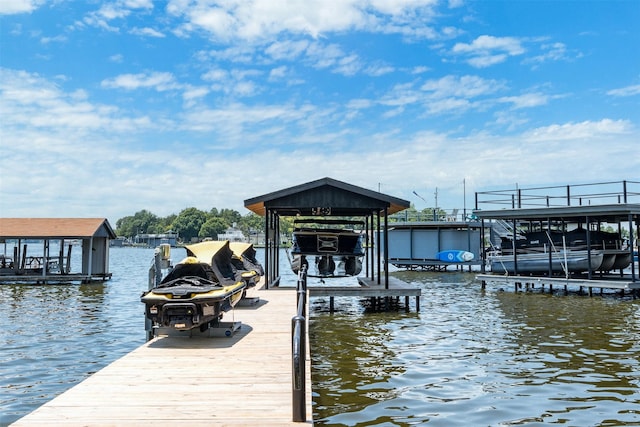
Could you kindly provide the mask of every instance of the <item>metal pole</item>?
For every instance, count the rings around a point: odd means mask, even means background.
[[[378,284],[381,284],[381,233],[380,229],[381,225],[381,217],[379,209],[377,212],[377,248],[376,247],[377,253],[377,280]]]
[[[388,207],[385,207],[384,212],[384,255],[385,263],[384,261],[385,269],[385,289],[389,289],[389,277],[388,264],[389,266],[388,259]]]
[[[463,220],[467,221],[466,220],[466,179],[467,178],[463,179]]]
[[[298,275],[297,292],[297,313],[292,319],[292,418],[294,422],[306,422],[306,319],[306,266],[302,265]]]
[[[592,253],[591,249],[590,228],[590,217],[586,215],[586,235],[587,245],[588,267],[588,279],[591,280],[592,278],[593,268],[591,260],[591,253]]]
[[[270,219],[270,210],[268,208],[265,215],[265,285],[265,289],[269,289],[269,283],[271,279],[271,272],[269,246],[270,239],[269,237],[270,229],[269,225]]]

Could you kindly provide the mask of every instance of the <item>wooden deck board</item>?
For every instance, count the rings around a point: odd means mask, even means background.
[[[384,284],[379,284],[375,281],[365,277],[357,277],[359,286],[342,286],[320,285],[308,285],[309,296],[342,296],[365,297],[409,296],[414,296],[419,297],[421,294],[421,289],[413,285],[408,284],[394,277],[389,277],[389,287],[385,288]]]
[[[292,401],[291,320],[296,310],[296,290],[255,290],[250,290],[250,296],[259,296],[261,300],[255,307],[237,308],[232,315],[226,314],[224,321],[242,321],[242,327],[231,337],[211,338],[207,337],[169,336],[156,338],[114,362],[56,398],[15,422],[12,426],[119,426],[174,425],[207,426],[225,425],[298,426],[302,424],[292,422]],[[306,356],[306,406],[307,424],[312,424],[310,357]]]

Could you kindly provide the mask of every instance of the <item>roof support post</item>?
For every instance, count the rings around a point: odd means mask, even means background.
[[[375,250],[377,246],[375,234],[375,226],[374,213],[372,212],[368,215],[370,222],[370,226],[371,240],[369,243],[370,277],[372,281],[375,279]]]
[[[372,258],[371,247],[369,239],[371,227],[370,229],[370,223],[373,217],[368,213],[365,218],[365,277],[369,277],[370,269],[370,261]]]
[[[273,266],[274,280],[278,280],[276,279],[280,276],[280,216],[276,211],[273,216]]]
[[[379,209],[377,212],[377,231],[376,229],[377,237],[376,241],[377,261],[377,282],[379,286],[381,283],[381,229],[380,231],[381,223],[381,217]]]
[[[384,260],[385,282],[385,289],[389,289],[389,272],[388,265],[389,267],[388,258],[388,207],[385,206],[384,211]]]
[[[271,280],[271,268],[270,245],[270,222],[271,210],[267,208],[265,218],[265,289],[269,289],[269,284]]]
[[[517,254],[516,243],[517,245],[516,228],[516,220],[515,217],[512,221],[512,244],[514,263],[514,275],[518,275]]]
[[[588,279],[591,280],[592,278],[593,268],[591,260],[591,242],[590,217],[586,215],[586,235],[587,245],[588,269]]]
[[[485,237],[485,220],[483,217],[481,220],[480,244],[482,261],[481,266],[481,272],[484,274],[486,271],[486,262],[487,258],[485,240],[484,235]],[[491,237],[490,235],[489,241],[491,242]],[[477,192],[476,194],[476,199],[477,197]]]
[[[634,256],[634,240],[633,219],[633,215],[629,213],[628,217],[629,233],[629,248],[631,260],[631,272],[632,282],[636,282],[637,278],[636,276]],[[640,221],[636,223],[637,230],[636,228],[636,234],[635,238],[636,240],[640,239]]]

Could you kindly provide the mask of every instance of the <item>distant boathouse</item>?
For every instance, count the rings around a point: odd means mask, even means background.
[[[85,283],[108,280],[112,277],[109,268],[109,242],[117,237],[107,219],[103,218],[0,218],[0,282],[19,283],[61,283],[76,282]],[[74,271],[71,260],[72,252],[81,250],[81,263],[79,271]]]

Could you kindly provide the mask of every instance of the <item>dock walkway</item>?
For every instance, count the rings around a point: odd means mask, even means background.
[[[306,423],[292,422],[292,368],[291,319],[296,313],[296,289],[251,289],[248,296],[260,297],[260,303],[250,307],[241,307],[225,315],[224,321],[241,321],[241,328],[230,337],[215,337],[162,336],[153,339],[94,374],[79,384],[14,423],[13,427],[34,426],[154,426],[163,425],[216,426],[223,425],[298,426],[312,423],[310,363],[308,351],[306,357]]]
[[[415,307],[417,312],[420,311],[420,303],[421,289],[415,286],[406,283],[394,277],[389,277],[388,288],[376,281],[366,277],[357,277],[359,286],[332,286],[322,285],[318,286],[312,285],[308,285],[308,291],[309,297],[330,297],[330,311],[333,311],[334,297],[342,297],[381,298],[396,298],[401,296],[405,297],[405,307],[408,311],[409,305],[409,297],[415,297]]]

